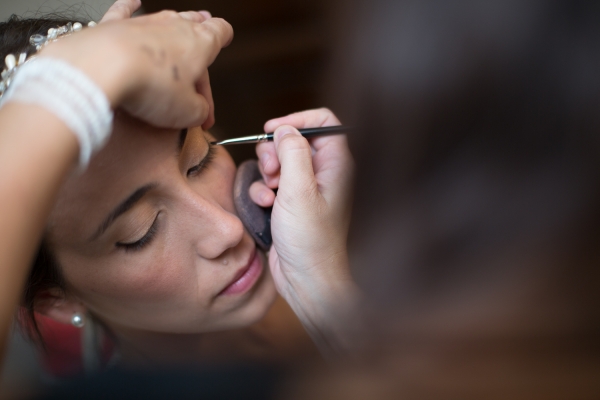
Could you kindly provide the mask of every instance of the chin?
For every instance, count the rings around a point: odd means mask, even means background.
[[[248,302],[233,315],[229,318],[229,322],[222,325],[220,330],[226,330],[244,328],[260,321],[265,317],[273,305],[278,296],[269,268],[263,257],[264,266],[263,275],[257,285],[254,292]]]

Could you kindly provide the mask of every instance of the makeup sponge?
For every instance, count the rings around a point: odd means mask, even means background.
[[[239,216],[248,232],[252,235],[256,243],[264,250],[268,250],[272,244],[271,227],[271,208],[263,208],[255,204],[251,199],[249,193],[249,187],[254,182],[262,179],[256,160],[247,160],[241,164],[238,168],[234,184],[234,203]]]

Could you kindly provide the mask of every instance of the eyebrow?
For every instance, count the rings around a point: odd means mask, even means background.
[[[105,219],[96,231],[91,237],[89,241],[93,241],[103,234],[114,221],[120,216],[131,209],[137,202],[141,200],[146,193],[159,185],[156,183],[151,183],[139,188],[135,191],[117,206]],[[188,132],[188,128],[185,128],[180,131],[177,148],[178,154],[182,151]]]
[[[114,221],[120,216],[129,210],[138,202],[143,198],[146,193],[158,186],[158,183],[151,183],[139,188],[135,191],[117,206],[106,218],[99,227],[89,240],[92,241],[96,239],[103,234]]]

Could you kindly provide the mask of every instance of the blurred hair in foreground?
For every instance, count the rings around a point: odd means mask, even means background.
[[[358,174],[350,249],[353,271],[382,321],[369,368],[339,372],[339,380],[330,376],[309,386],[325,399],[333,393],[355,399],[364,395],[421,398],[425,395],[446,398],[600,398],[600,140],[600,2],[515,0],[442,2],[370,0],[339,3],[337,11],[345,13],[338,35],[344,45],[335,66],[334,103],[345,124],[355,123],[362,130],[351,138]]]

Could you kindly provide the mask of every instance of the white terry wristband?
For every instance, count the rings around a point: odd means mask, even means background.
[[[80,145],[79,164],[81,170],[86,169],[92,155],[103,147],[107,141],[112,130],[113,114],[108,100],[102,89],[83,72],[63,60],[47,57],[41,57],[30,60],[18,69],[9,88],[2,98],[0,106],[8,102],[12,101],[39,105],[52,112],[66,124],[74,133],[77,137]]]

